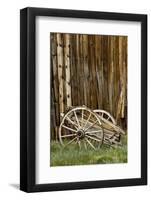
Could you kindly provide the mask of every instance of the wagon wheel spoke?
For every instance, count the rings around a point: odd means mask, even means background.
[[[93,121],[93,124],[92,124],[84,130],[85,132],[89,129],[93,127],[98,121],[97,119],[94,123]]]
[[[115,126],[116,122],[113,116],[108,112],[104,110],[94,110],[95,113],[97,113],[98,115],[100,115],[101,118],[113,123]],[[105,117],[105,116],[107,116]],[[107,117],[107,118],[106,118]]]
[[[84,110],[82,108],[81,119],[81,128],[83,128],[83,120]]]
[[[84,147],[87,151],[87,145],[85,140],[83,140]]]
[[[65,147],[67,146],[77,139],[77,137],[74,137],[71,141],[66,144]]]
[[[74,109],[74,114],[79,128],[80,128],[80,124],[76,113]]]
[[[66,138],[76,136],[76,134],[70,134],[66,135],[63,135],[60,137],[65,138],[68,137]]]
[[[77,136],[77,142],[79,146],[80,150],[81,148],[81,144],[79,138]]]
[[[91,136],[87,135],[85,136],[88,138],[94,140],[100,143],[102,140],[100,140]]]
[[[95,150],[96,150],[96,149],[92,143],[86,138],[85,139],[90,146]]]
[[[91,117],[92,113],[91,112],[87,120],[87,122],[86,120],[84,127],[83,128],[84,130],[86,126]]]
[[[98,135],[93,133],[89,133],[86,135],[93,136],[102,140],[103,140],[103,131],[102,133],[102,137],[101,137]]]
[[[88,121],[90,122],[94,122],[94,119],[91,119],[91,115],[90,118]],[[83,121],[85,116],[87,120],[87,117],[88,119],[87,115],[83,114]]]
[[[73,132],[77,132],[77,130],[71,128],[64,125],[62,125],[62,127]]]
[[[78,129],[78,125],[67,116],[66,119],[68,121],[76,128],[77,131]]]

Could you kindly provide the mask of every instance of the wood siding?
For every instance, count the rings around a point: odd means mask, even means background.
[[[58,136],[58,128],[60,124],[61,117],[60,113],[64,113],[71,106],[80,106],[85,105],[92,109],[103,109],[111,113],[118,123],[123,129],[127,129],[127,36],[116,36],[94,35],[73,34],[51,33],[50,36],[50,56],[51,64],[50,68],[51,80],[51,97],[50,101],[51,105],[51,138],[57,140]]]

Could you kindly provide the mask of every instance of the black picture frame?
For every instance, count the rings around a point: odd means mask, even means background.
[[[85,189],[95,188],[116,187],[126,186],[141,185],[147,185],[147,15],[139,14],[114,13],[108,12],[100,12],[77,10],[50,9],[46,8],[35,8],[29,7],[21,10],[20,13],[20,190],[27,192],[34,192],[53,191],[62,190]],[[137,178],[114,180],[106,180],[78,182],[63,183],[41,184],[36,184],[35,179],[36,173],[35,153],[36,155],[35,144],[36,146],[35,139],[36,136],[35,131],[35,103],[36,99],[35,90],[35,77],[36,79],[35,73],[36,69],[35,60],[35,20],[37,16],[47,16],[75,18],[111,20],[135,22],[141,22],[141,90],[141,157],[141,178]]]

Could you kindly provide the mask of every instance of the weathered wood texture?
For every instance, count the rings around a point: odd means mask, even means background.
[[[60,113],[64,113],[70,106],[78,106],[85,105],[92,109],[103,109],[111,113],[118,123],[123,129],[127,129],[127,36],[116,36],[94,35],[52,33],[50,33],[50,43],[51,49],[50,54],[51,64],[51,137],[56,140],[58,136],[58,129],[61,118]]]

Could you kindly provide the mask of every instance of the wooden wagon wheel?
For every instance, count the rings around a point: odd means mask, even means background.
[[[113,132],[110,130],[106,129],[106,126],[105,128],[104,126],[104,141],[102,141],[106,144],[111,146],[112,144],[116,143],[116,144],[120,142],[120,135],[117,131]],[[113,116],[108,112],[104,110],[97,109],[92,111],[94,111],[94,112],[98,114],[103,121],[105,120],[105,126],[108,124],[106,123],[109,122],[109,125],[113,124],[112,128],[116,127],[116,123],[117,124]]]
[[[72,109],[65,114],[60,125],[59,130],[59,137],[60,143],[64,146],[66,146],[72,144],[76,144],[81,148],[82,146],[86,149],[90,147],[93,149],[95,149],[99,148],[102,144],[104,135],[100,120],[98,116],[93,111],[88,108],[84,106],[80,107],[77,107]]]
[[[113,116],[108,112],[104,110],[96,109],[94,110],[93,111],[99,115],[103,118],[104,118],[109,121],[113,123],[115,126],[116,124],[116,122]]]

